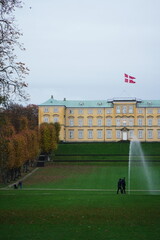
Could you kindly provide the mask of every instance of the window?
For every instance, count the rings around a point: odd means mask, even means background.
[[[116,137],[117,139],[121,139],[121,130],[116,130]]]
[[[152,118],[148,118],[148,126],[152,126],[153,119]]]
[[[111,118],[107,118],[106,121],[106,126],[111,126],[112,124],[112,119]]]
[[[106,137],[107,139],[111,139],[112,137],[112,130],[106,130]]]
[[[153,109],[152,108],[148,108],[147,111],[148,114],[152,114],[153,113]]]
[[[120,106],[116,106],[116,113],[120,113]]]
[[[142,114],[143,113],[143,109],[141,108],[139,108],[138,111],[139,114]]]
[[[46,106],[44,109],[45,114],[47,112],[49,112],[49,110]]]
[[[43,119],[45,123],[49,123],[49,117],[48,116],[44,116],[44,117]]]
[[[98,109],[97,112],[98,114],[102,114],[102,109]]]
[[[129,130],[129,137],[131,140],[134,136],[134,130]]]
[[[98,139],[102,139],[102,130],[97,130],[97,137]]]
[[[69,139],[73,139],[74,137],[74,130],[69,130]]]
[[[74,118],[69,118],[69,126],[74,126]]]
[[[102,126],[102,118],[98,118],[97,120],[97,124],[98,126]]]
[[[138,138],[141,139],[143,138],[143,130],[138,130]]]
[[[79,109],[78,112],[78,114],[83,114],[83,109]]]
[[[138,126],[142,126],[143,124],[143,119],[142,118],[138,118]]]
[[[69,113],[72,114],[74,114],[74,110],[73,109],[69,109]]]
[[[56,113],[58,112],[58,108],[56,107],[55,106],[53,111]]]
[[[106,109],[106,113],[109,114],[113,113],[112,112],[112,110],[113,109],[110,108]]]
[[[58,116],[54,116],[56,117],[53,117],[53,123],[55,123],[59,121],[59,117]]]
[[[124,118],[122,122],[123,122],[123,126],[127,126],[127,120]]]
[[[133,106],[129,106],[129,113],[133,113]]]
[[[116,126],[120,126],[121,124],[121,120],[122,119],[118,118],[116,120]]]
[[[159,140],[160,138],[160,130],[157,130],[158,138]]]
[[[88,126],[92,126],[93,124],[93,118],[88,118]]]
[[[134,119],[133,118],[129,118],[129,126],[133,126],[134,124]]]
[[[160,126],[160,118],[157,119],[158,121],[157,125]]]
[[[148,129],[147,134],[148,139],[152,139],[153,137],[153,130],[149,130]]]
[[[157,113],[160,113],[160,108],[158,108],[157,111]]]
[[[88,109],[88,114],[93,114],[93,109]]]
[[[79,139],[83,139],[84,133],[84,131],[82,130],[78,130],[78,137]]]
[[[78,118],[78,126],[83,126],[83,118]]]
[[[126,114],[127,112],[127,106],[123,106],[122,109],[122,113]]]
[[[88,139],[93,139],[93,130],[88,130]]]

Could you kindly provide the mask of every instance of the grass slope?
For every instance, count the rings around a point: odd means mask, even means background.
[[[128,155],[129,153],[129,142],[114,142],[116,143],[110,142],[112,143],[75,143],[63,144],[59,144],[58,148],[56,152],[56,155],[61,154],[78,154],[76,155],[85,154],[108,154],[115,155],[113,154],[124,155]],[[145,155],[159,155],[160,157],[160,143],[157,142],[151,143],[142,142],[141,145]]]

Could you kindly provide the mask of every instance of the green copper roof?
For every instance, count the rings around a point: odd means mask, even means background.
[[[38,106],[63,106],[76,108],[80,107],[79,108],[85,107],[89,108],[90,106],[90,108],[99,107],[112,107],[112,103],[108,103],[107,100],[83,100],[85,101],[81,100],[56,100],[52,98],[50,98],[50,99],[43,103]]]
[[[112,100],[65,100],[67,99],[61,100],[56,100],[51,97],[50,99],[43,103],[38,106],[64,106],[72,108],[80,108],[84,107],[89,108],[102,107],[113,107],[113,102],[115,101],[114,99]],[[160,107],[160,100],[143,100],[137,99],[139,100],[134,99],[130,99],[126,98],[125,100],[124,98],[124,102],[130,101],[137,102],[137,107],[141,108],[142,107],[146,107],[150,108],[155,107]],[[118,101],[120,101],[122,102],[122,99]],[[117,102],[118,100],[118,99],[116,100]]]
[[[137,104],[137,107],[145,107],[149,108],[156,107],[160,107],[160,100],[142,100],[142,102]]]

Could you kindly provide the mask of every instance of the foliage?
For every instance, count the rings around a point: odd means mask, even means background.
[[[27,85],[24,80],[25,75],[28,74],[29,70],[25,65],[25,64],[17,60],[15,53],[16,48],[20,48],[21,50],[25,50],[23,46],[19,43],[19,39],[22,34],[20,32],[15,23],[14,12],[16,8],[22,8],[22,1],[18,0],[0,0],[0,104],[4,104],[10,100],[18,96],[20,98],[27,99],[27,95],[25,94],[24,89]]]
[[[53,123],[47,124],[49,123],[42,123],[40,126],[40,148],[42,152],[46,154],[50,154],[52,151],[57,149],[57,139],[55,125]]]
[[[14,127],[16,131],[16,132],[20,132],[23,124],[27,124],[28,125],[30,129],[34,129],[37,127],[38,123],[38,109],[37,105],[30,104],[25,107],[21,105],[12,103],[10,104],[9,104],[3,113],[7,115],[7,116],[10,120],[10,121]],[[23,119],[27,119],[27,121],[25,120]],[[26,123],[23,122],[25,121]]]
[[[17,176],[21,175],[21,170],[25,168],[27,172],[27,167],[29,164],[33,164],[34,161],[41,152],[45,153],[47,155],[56,150],[59,137],[60,125],[51,123],[50,124],[44,123],[38,129],[38,111],[36,105],[28,105],[26,108],[21,105],[11,103],[4,111],[0,112],[0,162],[1,172],[0,174],[3,179],[3,182],[14,180]]]
[[[59,122],[56,122],[54,123],[56,135],[56,142],[59,143],[59,139],[60,131],[61,127]]]

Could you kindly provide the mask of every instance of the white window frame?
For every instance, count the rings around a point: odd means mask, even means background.
[[[142,126],[143,124],[143,118],[138,118],[138,126]]]
[[[134,126],[134,118],[129,118],[129,126]]]
[[[83,109],[78,109],[78,114],[83,114],[84,113]]]
[[[120,106],[116,106],[116,113],[119,114],[120,114],[121,110],[121,107]]]
[[[121,126],[121,119],[120,118],[116,118],[116,126]]]
[[[138,131],[138,139],[143,139],[143,132],[145,132],[141,129],[139,130]]]
[[[48,113],[49,111],[48,107],[45,107],[44,110],[45,113]]]
[[[69,137],[69,139],[74,139],[74,130],[70,130],[68,131]]]
[[[160,108],[158,108],[157,111],[158,114],[160,114]]]
[[[93,126],[93,118],[88,118],[88,126]]]
[[[49,116],[44,116],[43,118],[43,122],[48,123],[49,123]]]
[[[108,139],[112,139],[112,130],[111,129],[107,129],[106,132],[106,138]]]
[[[102,126],[102,118],[97,118],[97,124],[98,126]]]
[[[82,118],[78,118],[78,126],[83,126],[84,124],[84,119]]]
[[[143,109],[142,108],[138,108],[138,114],[142,114],[143,113]]]
[[[132,129],[130,130],[129,131],[129,137],[131,140],[134,136],[134,130]]]
[[[69,126],[74,126],[74,118],[69,118]]]
[[[153,130],[152,129],[148,129],[147,132],[147,138],[149,139],[153,139]]]
[[[112,109],[111,108],[107,108],[106,110],[106,114],[111,114],[112,113]]]
[[[93,139],[93,130],[89,129],[88,132],[88,139]]]
[[[74,109],[69,109],[69,114],[74,114]]]
[[[121,130],[116,130],[116,139],[121,139]]]
[[[88,109],[88,114],[93,114],[93,109]]]
[[[53,119],[53,123],[59,122],[59,117],[58,116],[54,116]]]
[[[122,113],[125,114],[127,113],[127,106],[122,106]]]
[[[153,119],[152,118],[148,118],[147,120],[148,124],[148,126],[152,126],[153,124]]]
[[[79,139],[83,139],[84,137],[84,130],[78,130],[78,137]]]
[[[103,131],[100,129],[98,129],[97,132],[97,137],[98,139],[102,139],[103,137]]]
[[[101,108],[97,110],[97,114],[102,114],[102,109]]]
[[[157,119],[157,125],[160,126],[160,117],[158,118]]]
[[[54,113],[58,113],[59,111],[58,107],[54,107],[53,111]]]
[[[128,119],[124,118],[122,119],[122,123],[124,127],[127,126],[127,120]]]
[[[112,118],[106,118],[106,126],[112,126]]]
[[[133,113],[133,106],[129,106],[129,113]]]
[[[147,113],[149,114],[153,114],[153,109],[151,108],[147,108]]]

